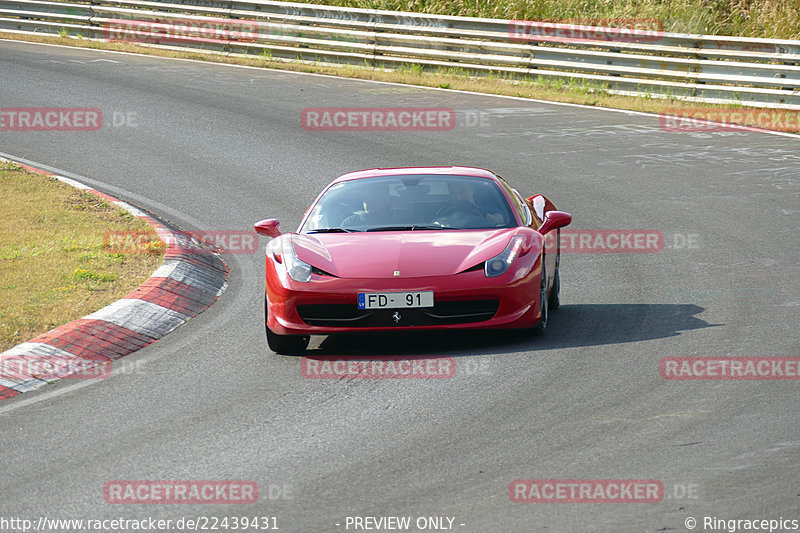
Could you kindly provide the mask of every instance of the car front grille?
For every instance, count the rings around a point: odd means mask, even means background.
[[[499,300],[462,300],[436,302],[432,308],[414,308],[370,310],[359,309],[356,304],[319,304],[299,305],[297,309],[302,320],[311,326],[336,327],[391,327],[444,325],[480,322],[491,319],[495,314],[499,306]]]

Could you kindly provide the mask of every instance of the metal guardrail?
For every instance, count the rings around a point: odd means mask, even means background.
[[[130,41],[179,49],[196,49],[233,55],[259,55],[270,59],[365,65],[376,68],[395,68],[405,65],[425,69],[454,69],[459,72],[517,79],[566,79],[616,92],[776,107],[800,108],[800,41],[682,34],[640,30],[627,31],[557,24],[407,13],[261,0],[93,0],[89,3],[36,0],[0,0],[0,30],[9,32],[78,35],[89,38]]]

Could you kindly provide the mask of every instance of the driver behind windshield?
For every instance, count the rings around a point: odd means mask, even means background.
[[[475,186],[471,181],[463,180],[449,181],[447,183],[449,195],[449,202],[438,211],[436,215],[437,219],[462,215],[480,216],[487,222],[491,224],[503,224],[505,220],[503,215],[496,211],[490,211],[478,205],[475,199]]]

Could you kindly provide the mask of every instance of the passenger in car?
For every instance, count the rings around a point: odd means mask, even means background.
[[[345,228],[349,228],[365,226],[380,226],[394,223],[396,220],[391,208],[390,196],[387,184],[378,184],[370,184],[365,188],[362,203],[363,211],[351,215],[347,217],[342,221],[341,226]]]

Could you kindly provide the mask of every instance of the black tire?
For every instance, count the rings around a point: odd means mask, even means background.
[[[553,286],[551,290],[550,295],[548,301],[548,306],[550,310],[557,310],[560,306],[560,300],[559,296],[560,288],[559,273],[556,269]]]
[[[548,302],[549,308],[551,310],[557,310],[560,306],[560,278],[559,274],[560,252],[557,253],[556,260],[556,266],[554,278],[553,286],[551,290]]]
[[[307,335],[280,335],[273,332],[269,329],[268,322],[268,306],[266,296],[265,298],[265,326],[267,342],[270,349],[274,352],[281,355],[301,355],[305,353],[310,337]]]
[[[542,259],[541,279],[539,300],[541,319],[537,325],[530,329],[530,333],[535,336],[539,336],[544,334],[546,330],[548,319],[548,309],[549,307],[547,289],[547,280],[545,262],[545,258],[543,254]]]

